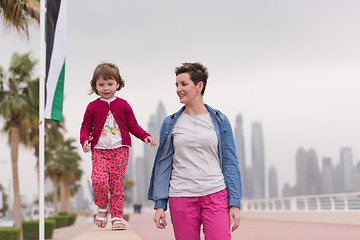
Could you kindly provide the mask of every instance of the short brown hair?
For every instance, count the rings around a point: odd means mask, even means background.
[[[207,67],[198,62],[194,62],[196,63],[182,63],[182,66],[180,66],[175,68],[175,72],[176,76],[183,73],[188,73],[190,76],[190,78],[193,82],[195,86],[196,85],[201,81],[203,82],[203,88],[201,92],[202,95],[204,95],[205,89],[207,82],[208,76],[208,72]]]
[[[114,64],[110,63],[100,63],[95,69],[90,83],[91,85],[91,89],[89,93],[90,94],[95,93],[99,95],[96,89],[96,84],[97,80],[101,77],[105,80],[113,79],[120,85],[117,89],[117,91],[124,87],[125,86],[125,82],[121,76],[120,77],[120,72],[118,67]]]

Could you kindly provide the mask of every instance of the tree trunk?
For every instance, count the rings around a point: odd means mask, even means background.
[[[52,177],[53,187],[53,200],[55,215],[58,215],[58,178],[59,177],[56,176]]]
[[[24,239],[23,238],[22,233],[22,228],[21,207],[20,192],[19,185],[18,164],[18,151],[20,139],[19,128],[16,126],[10,126],[10,141],[11,155],[12,169],[13,181],[14,201],[14,205],[13,207],[14,211],[15,227],[21,228],[20,233],[20,240]]]
[[[66,212],[70,213],[71,211],[71,186],[68,184],[66,184]]]
[[[66,185],[64,181],[65,180],[60,179],[59,183],[60,183],[60,211],[66,211],[66,200],[67,196],[66,191]]]

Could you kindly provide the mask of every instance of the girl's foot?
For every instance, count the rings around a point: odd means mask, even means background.
[[[121,220],[121,218],[117,217],[113,217],[115,218],[111,218],[112,226],[112,230],[116,231],[119,230],[126,230],[126,226]]]
[[[98,213],[95,218],[95,222],[98,227],[100,228],[104,228],[106,227],[108,218],[107,217],[107,209],[100,209],[99,208]]]

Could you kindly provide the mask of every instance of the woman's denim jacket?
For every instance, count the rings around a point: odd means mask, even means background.
[[[242,189],[240,172],[235,147],[232,129],[228,118],[218,110],[213,109],[209,106],[205,104],[205,105],[209,112],[218,138],[218,147],[221,167],[225,182],[229,198],[229,206],[235,206],[240,208],[242,195]],[[152,172],[148,194],[148,199],[155,201],[154,209],[158,208],[167,209],[167,204],[169,192],[170,178],[171,178],[174,149],[173,140],[171,134],[175,124],[185,107],[183,107],[177,112],[165,118],[160,131],[160,141],[155,160]]]

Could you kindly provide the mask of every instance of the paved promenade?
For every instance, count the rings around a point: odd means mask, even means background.
[[[290,240],[359,240],[360,232],[360,226],[348,225],[310,223],[296,222],[248,219],[242,218],[239,229],[232,233],[232,240]],[[167,215],[168,227],[164,230],[157,229],[153,221],[153,211],[140,214],[130,214],[130,218],[127,224],[127,230],[123,231],[112,231],[110,223],[105,230],[95,227],[93,222],[89,222],[87,217],[79,216],[75,224],[69,227],[56,229],[52,240],[91,240],[100,239],[105,240],[109,239],[124,240],[173,240],[174,238],[170,217]]]

